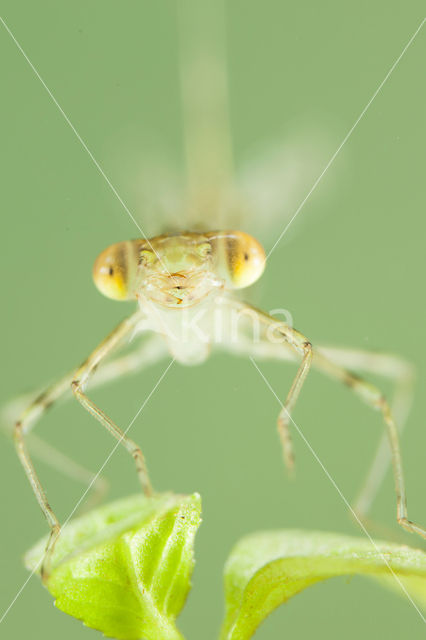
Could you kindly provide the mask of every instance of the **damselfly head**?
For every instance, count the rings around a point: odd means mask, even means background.
[[[95,262],[93,275],[96,286],[107,297],[118,300],[135,299],[148,299],[155,303],[172,308],[181,308],[194,305],[213,292],[223,288],[232,289],[247,287],[258,279],[264,270],[265,262],[265,254],[263,248],[252,236],[240,231],[218,231],[216,232],[198,233],[188,232],[172,235],[157,236],[149,240],[140,239],[111,245],[100,254]]]

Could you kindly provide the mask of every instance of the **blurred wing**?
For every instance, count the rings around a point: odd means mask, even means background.
[[[240,229],[252,234],[268,247],[286,227],[298,209],[323,169],[330,154],[331,143],[318,133],[306,133],[306,128],[304,133],[295,132],[278,143],[248,154],[248,158],[237,172],[234,183],[223,185],[221,189],[197,190],[197,207],[194,198],[188,200],[188,191],[185,187],[185,180],[178,170],[167,164],[167,153],[156,158],[152,156],[144,162],[139,161],[137,180],[137,198],[142,210],[150,213],[140,222],[149,236],[167,232],[176,232],[185,229],[195,230]],[[312,221],[312,209],[306,204],[306,209],[293,221],[285,237],[287,242],[307,222]],[[324,198],[326,192],[324,185],[314,196]],[[314,211],[318,217],[318,199]]]
[[[301,127],[300,121],[292,130],[291,134],[265,149],[257,150],[240,170],[234,171],[229,110],[229,86],[226,47],[226,16],[224,0],[178,0],[180,52],[180,75],[183,110],[187,187],[183,201],[185,209],[180,218],[186,227],[196,230],[238,228],[251,233],[267,245],[275,240],[286,226],[320,174],[326,162],[329,142],[310,126]],[[289,238],[300,225],[300,220],[309,218],[305,211],[291,225]]]
[[[292,130],[292,134],[268,147],[251,154],[251,159],[247,161],[237,175],[236,184],[236,191],[238,195],[239,227],[255,236],[267,246],[274,241],[290,222],[287,239],[310,218],[307,210],[292,219],[323,169],[328,157],[331,142],[321,133],[309,131],[308,125],[303,131]],[[324,187],[321,191],[322,198],[325,193]],[[235,210],[235,203],[229,210]]]
[[[138,202],[138,208],[142,213],[139,220],[144,231],[149,236],[186,229],[195,230],[226,228],[226,223],[222,203],[232,181],[232,156],[228,109],[228,85],[225,48],[225,21],[223,0],[177,0],[178,63],[183,125],[184,169],[171,165],[170,160],[173,154],[168,153],[166,148],[159,150],[157,143],[150,145],[149,156],[134,158],[126,174],[131,176],[128,186]]]
[[[232,149],[229,110],[225,6],[223,0],[177,0],[178,18],[180,87],[182,100],[185,162],[185,177],[169,167],[165,161],[150,155],[143,167],[139,165],[138,196],[143,210],[149,211],[149,219],[142,222],[148,235],[187,229],[198,231],[236,228],[249,232],[267,245],[276,239],[288,223],[323,169],[328,145],[324,138],[305,127],[302,134],[300,122],[290,135],[268,147],[252,153],[249,161],[235,175]],[[301,220],[308,217],[305,211],[291,226],[291,235]]]
[[[138,158],[133,167],[137,166],[137,173],[133,180],[132,189],[139,204],[139,209],[143,212],[140,221],[145,233],[149,237],[166,233],[171,233],[180,231],[187,226],[185,209],[184,178],[176,167],[170,164],[167,158],[171,156],[165,152],[161,155]]]

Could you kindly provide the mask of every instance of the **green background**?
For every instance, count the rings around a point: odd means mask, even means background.
[[[265,309],[283,307],[292,311],[296,326],[314,341],[395,351],[417,364],[418,374],[416,401],[402,442],[411,517],[425,524],[425,406],[426,368],[424,279],[425,61],[426,32],[424,27],[301,212],[300,231],[279,244],[253,297]],[[109,243],[137,235],[137,231],[4,28],[0,26],[1,93],[2,329],[2,401],[43,384],[77,364],[133,306],[104,300],[95,290],[89,274],[95,255]],[[275,425],[277,403],[249,361],[217,354],[200,368],[173,366],[132,429],[132,436],[143,445],[156,489],[202,493],[204,521],[196,541],[197,562],[191,594],[179,624],[187,638],[215,639],[223,611],[222,566],[233,544],[246,533],[269,528],[299,527],[363,535],[352,523],[343,502],[299,436],[295,434],[297,479],[291,483],[284,473]],[[175,163],[181,162],[183,139],[178,81],[176,12],[173,2],[21,2],[3,0],[1,15],[137,219],[149,225],[151,212],[142,206],[137,187],[138,164],[164,146]],[[237,163],[242,163],[252,149],[306,124],[326,135],[328,143],[318,150],[320,173],[422,20],[422,2],[299,2],[231,0],[227,5],[232,127]],[[334,580],[308,590],[274,613],[257,633],[259,640],[287,637],[346,638],[422,638],[423,622],[409,602],[364,579]],[[295,412],[295,419],[348,500],[356,494],[382,428],[380,418],[338,385],[313,372]],[[47,529],[11,445],[4,440],[0,452],[1,485],[0,606],[4,611],[27,578],[20,556]],[[22,592],[0,627],[4,638],[94,638],[100,636],[55,609],[49,595],[33,577]],[[114,443],[74,401],[48,414],[39,432],[87,466],[98,469]],[[93,394],[101,406],[123,426],[127,425],[163,371],[165,362]],[[83,488],[38,464],[51,503],[63,520],[80,496]],[[113,498],[137,491],[136,476],[125,452],[118,451],[106,467]],[[389,473],[374,507],[374,515],[396,531],[392,481]],[[261,368],[283,399],[295,372],[292,365],[265,363]],[[279,223],[267,246],[271,247],[282,227]],[[406,535],[406,542],[420,546],[421,540]]]

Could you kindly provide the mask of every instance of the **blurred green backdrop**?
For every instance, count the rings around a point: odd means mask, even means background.
[[[425,524],[425,403],[426,370],[424,277],[425,59],[426,31],[422,30],[301,212],[308,219],[291,242],[283,240],[271,258],[255,301],[265,309],[284,307],[292,311],[296,326],[315,341],[395,351],[418,366],[417,396],[402,444],[411,517]],[[2,155],[2,400],[41,385],[78,363],[132,307],[105,300],[95,291],[90,274],[94,256],[109,243],[135,236],[135,228],[4,28],[0,27]],[[193,589],[179,625],[189,638],[215,639],[223,611],[222,566],[233,544],[244,534],[265,528],[298,527],[362,534],[351,522],[343,502],[296,433],[297,479],[291,483],[284,474],[275,426],[277,404],[250,362],[220,355],[198,368],[173,367],[133,427],[132,436],[143,445],[156,488],[202,493],[205,519],[197,538]],[[21,2],[2,0],[2,16],[129,207],[143,224],[151,216],[137,197],[135,161],[165,146],[176,163],[181,162],[183,142],[178,80],[175,2]],[[424,10],[423,2],[298,2],[233,0],[227,4],[232,126],[237,162],[243,162],[249,150],[291,130],[292,122],[307,122],[325,132],[330,146],[321,151],[323,168],[419,24]],[[258,632],[259,640],[286,637],[346,638],[403,637],[420,638],[425,627],[410,602],[359,578],[333,581],[312,588],[277,611]],[[294,416],[344,494],[351,500],[359,488],[381,430],[381,420],[340,387],[313,372]],[[20,556],[47,528],[12,448],[6,440],[1,445],[0,611],[6,609],[28,576]],[[53,608],[50,596],[35,577],[25,587],[0,627],[4,638],[97,638],[97,634]],[[50,413],[39,432],[90,468],[97,469],[113,445],[110,437],[73,401]],[[101,406],[122,425],[127,425],[164,369],[164,364],[93,394]],[[39,463],[40,474],[57,513],[64,520],[83,490]],[[135,473],[125,453],[117,451],[107,467],[113,498],[137,491]],[[374,508],[374,516],[396,529],[392,480],[389,473]],[[293,366],[267,363],[262,368],[283,398],[294,374]],[[420,546],[420,540],[406,535],[406,542]]]

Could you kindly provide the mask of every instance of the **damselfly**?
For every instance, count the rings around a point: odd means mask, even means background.
[[[60,531],[60,523],[49,505],[27,448],[27,436],[48,408],[71,389],[75,397],[127,450],[134,460],[143,490],[149,496],[152,490],[142,451],[85,393],[95,371],[94,382],[103,383],[127,373],[136,372],[168,351],[177,361],[187,364],[198,364],[204,361],[213,349],[219,348],[243,355],[300,362],[297,373],[278,418],[278,429],[286,465],[291,469],[294,463],[290,432],[292,412],[310,368],[315,367],[349,387],[370,407],[381,412],[390,446],[396,490],[398,522],[407,530],[426,537],[426,530],[408,519],[397,424],[405,418],[409,395],[410,366],[397,357],[352,350],[313,347],[310,340],[292,326],[242,301],[235,293],[260,279],[266,265],[266,253],[253,234],[253,218],[263,223],[264,210],[256,197],[261,191],[268,196],[261,205],[275,207],[273,195],[276,186],[279,198],[287,188],[282,172],[278,171],[278,183],[272,180],[274,171],[282,167],[282,158],[270,164],[270,175],[261,183],[256,173],[244,181],[233,181],[231,142],[228,111],[227,78],[220,10],[209,11],[203,2],[187,10],[183,1],[180,5],[181,81],[186,136],[187,188],[176,200],[175,214],[182,228],[166,228],[164,233],[148,238],[141,227],[142,238],[117,242],[104,250],[96,259],[93,275],[96,286],[104,295],[116,300],[135,300],[136,310],[96,347],[82,365],[45,390],[32,401],[15,424],[14,434],[17,451],[37,499],[52,529],[42,569],[44,580],[49,575],[52,552]],[[399,384],[394,412],[380,390],[351,371],[362,370],[394,377]],[[356,509],[364,515],[383,474],[383,447],[383,442]],[[144,338],[141,345],[137,341],[133,351],[106,363],[107,358],[140,333]],[[51,448],[47,455],[38,440],[38,453],[52,459],[56,455]],[[202,28],[192,23],[198,10],[202,18]],[[68,462],[62,465],[75,472],[77,467]],[[281,225],[288,223],[282,216]]]

